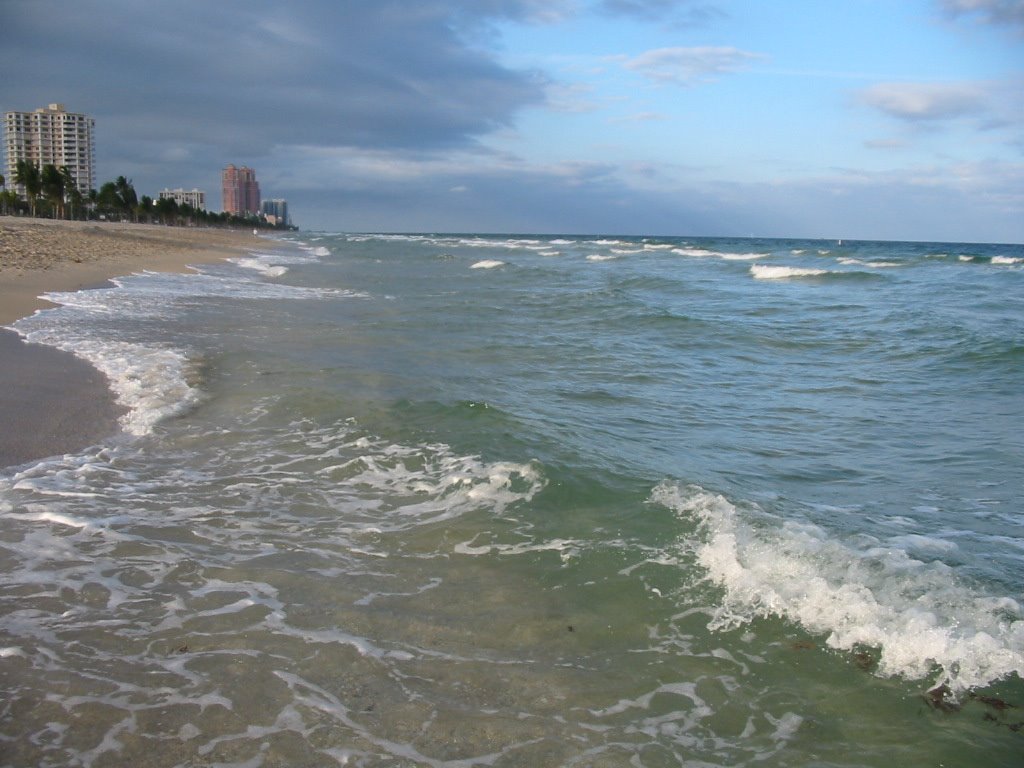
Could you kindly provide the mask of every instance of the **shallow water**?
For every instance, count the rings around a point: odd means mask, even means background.
[[[0,744],[4,764],[105,766],[450,765],[853,765],[1018,764],[1024,741],[1024,530],[1020,510],[1024,478],[1024,251],[1018,246],[754,240],[458,236],[310,235],[192,275],[142,275],[118,280],[117,287],[50,297],[63,304],[15,325],[28,338],[75,350],[106,373],[128,413],[123,434],[92,449],[0,473],[0,675],[4,692]]]

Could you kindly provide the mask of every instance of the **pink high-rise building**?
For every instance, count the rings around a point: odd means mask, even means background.
[[[226,213],[242,216],[249,214],[258,215],[260,211],[260,194],[259,185],[255,177],[255,171],[247,167],[238,168],[233,165],[229,165],[223,170],[222,179],[223,209]]]

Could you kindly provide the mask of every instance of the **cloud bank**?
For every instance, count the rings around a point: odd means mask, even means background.
[[[0,80],[0,108],[27,111],[54,101],[97,119],[97,165],[101,181],[124,173],[145,195],[176,186],[204,188],[213,207],[219,205],[220,169],[229,162],[254,166],[266,197],[287,197],[300,226],[387,230],[464,230],[854,236],[899,237],[928,228],[912,214],[921,206],[935,222],[987,240],[1020,232],[1019,167],[1005,158],[1007,145],[1024,152],[1024,74],[985,81],[919,82],[894,76],[859,90],[851,101],[845,89],[799,113],[795,75],[782,84],[763,63],[791,72],[813,71],[821,63],[785,60],[797,48],[782,40],[790,26],[813,23],[773,9],[779,28],[766,36],[732,18],[746,9],[756,19],[763,5],[695,0],[264,0],[191,0],[141,4],[134,0],[14,0],[5,5],[0,42],[10,74]],[[973,28],[1023,28],[1024,0],[920,0],[933,12]],[[825,110],[828,120],[845,124],[880,115],[883,135],[897,125],[899,136],[851,135],[844,147],[811,147]],[[992,153],[952,151],[932,168],[919,144],[954,131]],[[873,173],[825,172],[828,156],[864,149]],[[524,28],[548,36],[545,54],[506,48]],[[780,131],[764,140],[777,118],[808,138],[804,147]],[[828,16],[832,6],[813,4],[802,12]],[[985,175],[949,170],[956,161],[962,168],[986,168]],[[769,158],[756,175],[743,164]],[[705,155],[706,146],[718,149],[719,167]],[[830,87],[830,80],[818,78],[812,89]]]

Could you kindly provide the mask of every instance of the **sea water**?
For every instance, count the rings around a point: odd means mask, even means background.
[[[988,245],[682,238],[302,234],[256,244],[248,256],[183,274],[139,273],[98,289],[47,296],[58,305],[13,325],[26,339],[71,350],[103,370],[125,412],[120,433],[85,451],[0,471],[0,764],[19,766],[1017,766],[1024,746],[1024,247]]]

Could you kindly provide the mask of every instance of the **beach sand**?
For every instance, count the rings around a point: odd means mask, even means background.
[[[171,228],[153,225],[54,221],[0,216],[0,326],[8,326],[23,316],[54,305],[38,297],[49,291],[73,291],[102,285],[111,278],[142,271],[187,271],[189,267],[247,253],[259,241],[249,232],[206,229]],[[12,330],[0,330],[0,467],[8,467],[84,448],[117,431],[120,411],[102,374],[72,354],[41,345],[26,343]]]

